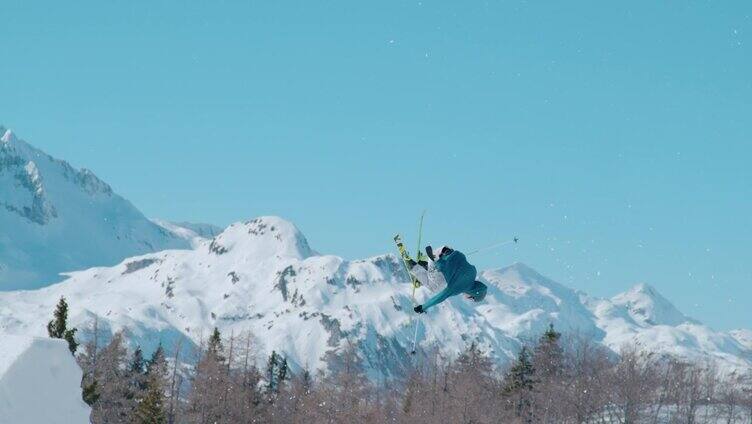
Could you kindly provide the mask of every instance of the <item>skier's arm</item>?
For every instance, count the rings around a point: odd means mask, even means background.
[[[451,287],[447,286],[443,290],[432,297],[422,305],[423,312],[424,311],[444,301],[449,297],[455,294],[450,288]]]

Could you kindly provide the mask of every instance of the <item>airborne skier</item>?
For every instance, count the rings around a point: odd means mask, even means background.
[[[426,246],[427,257],[433,261],[436,268],[443,276],[447,285],[443,290],[436,294],[423,304],[413,308],[416,313],[424,313],[430,308],[442,302],[448,298],[460,294],[465,294],[467,298],[477,302],[481,301],[485,297],[487,290],[486,285],[476,280],[477,269],[468,262],[464,254],[447,246],[443,246],[437,250],[436,256],[431,246]],[[410,269],[414,269],[419,266],[427,270],[429,262],[420,260],[416,262],[412,259],[406,258],[407,264]]]

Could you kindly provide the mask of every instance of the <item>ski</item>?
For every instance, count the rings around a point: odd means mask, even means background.
[[[417,288],[421,286],[420,281],[410,272],[410,268],[409,264],[412,259],[402,241],[400,234],[394,235],[394,240],[396,244],[401,258],[407,272],[410,277],[412,283],[414,288]]]
[[[410,263],[416,263],[426,259],[421,251],[421,247],[423,224],[425,213],[425,209],[420,217],[418,233],[418,241],[415,261],[410,257],[406,247],[405,247],[400,234],[394,235],[394,240],[397,246],[400,257],[412,283],[412,296],[413,305],[416,305],[415,293],[417,288],[421,287],[421,282],[411,271]],[[412,348],[410,354],[415,355],[416,353],[418,332],[420,321],[414,315],[411,319],[414,323],[415,332],[414,332]]]
[[[424,210],[421,215],[419,223],[419,228],[418,233],[416,253],[416,261],[419,262],[426,259],[422,252],[421,247],[423,228],[423,224],[426,211]]]

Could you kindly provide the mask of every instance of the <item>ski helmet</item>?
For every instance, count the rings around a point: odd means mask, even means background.
[[[436,251],[436,255],[437,257],[441,257],[443,254],[451,252],[452,250],[449,246],[445,245],[441,245]]]

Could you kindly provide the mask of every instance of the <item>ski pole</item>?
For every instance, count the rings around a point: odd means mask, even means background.
[[[519,239],[516,237],[512,240],[510,240],[497,243],[468,252],[466,255],[467,256],[473,255],[481,252],[484,251],[503,246],[510,244],[517,243]]]
[[[416,255],[416,260],[419,261],[421,260],[421,246],[423,227],[424,217],[426,213],[426,210],[424,210],[421,215],[419,223],[418,238],[417,248]],[[418,317],[414,317],[415,323],[415,327],[413,343],[411,354],[415,355],[416,353],[418,330],[420,324],[420,320]],[[416,284],[413,284],[412,295],[413,304],[415,307],[416,303],[415,296]]]
[[[418,330],[420,323],[420,319],[418,318],[413,318],[416,320],[415,325],[415,329],[414,336],[413,345],[411,353],[413,355],[417,354],[416,353],[417,342]]]

